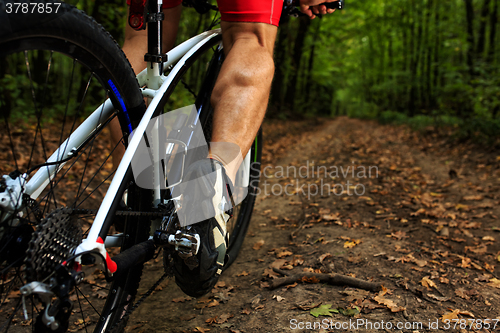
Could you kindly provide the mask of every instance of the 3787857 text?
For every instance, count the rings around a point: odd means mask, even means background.
[[[27,3],[15,2],[13,3],[6,3],[6,8],[5,6],[6,13],[11,14],[26,14],[31,13],[31,14],[35,13],[44,14],[57,13],[61,4],[62,3]]]

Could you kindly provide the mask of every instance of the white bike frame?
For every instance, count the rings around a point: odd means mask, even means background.
[[[167,76],[159,72],[158,63],[148,67],[136,76],[140,87],[148,87],[141,89],[144,97],[152,98],[137,128],[133,131],[131,139],[96,215],[87,237],[76,249],[75,255],[81,254],[88,251],[98,251],[106,260],[109,273],[114,273],[116,266],[111,260],[104,245],[112,246],[117,244],[117,237],[110,236],[106,238],[106,245],[99,235],[106,217],[117,194],[121,183],[150,121],[161,99],[177,74],[182,68],[190,57],[213,38],[221,34],[220,28],[199,34],[179,45],[167,53],[167,60],[163,65],[163,69],[175,64],[175,65]],[[89,136],[100,127],[105,120],[115,111],[113,106],[109,99],[91,114],[50,157],[47,162],[53,162],[62,161],[71,156],[72,152],[82,145]],[[64,164],[55,164],[40,168],[31,179],[25,184],[25,191],[33,200],[37,198]],[[154,203],[160,203],[160,184],[156,184],[154,191]]]

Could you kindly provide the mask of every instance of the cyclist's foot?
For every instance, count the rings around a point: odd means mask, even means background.
[[[223,166],[219,161],[207,158],[194,163],[188,168],[185,179],[191,182],[185,191],[182,206],[189,214],[186,223],[198,222],[185,227],[186,231],[191,234],[198,234],[200,238],[200,246],[196,256],[187,256],[177,252],[173,256],[175,280],[177,284],[186,294],[196,297],[202,296],[211,290],[216,283],[223,269],[227,246],[227,239],[226,224],[232,214],[231,195],[232,185]]]

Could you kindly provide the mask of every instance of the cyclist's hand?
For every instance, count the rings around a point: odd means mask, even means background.
[[[336,10],[334,9],[327,9],[325,5],[322,5],[322,3],[329,2],[334,2],[338,0],[300,0],[300,8],[301,12],[307,15],[312,19],[314,19],[317,15],[321,14],[323,15],[332,13]]]

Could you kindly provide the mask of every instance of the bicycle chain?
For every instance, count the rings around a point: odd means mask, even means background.
[[[117,211],[116,210],[115,215],[124,216],[136,216],[157,217],[163,217],[167,214],[166,213],[161,211],[152,212],[138,211]],[[98,210],[94,209],[73,209],[74,214],[88,214],[93,215],[97,214]]]
[[[169,276],[169,274],[168,273],[164,273],[154,285],[144,294],[142,296],[137,302],[133,304],[133,306],[126,310],[125,314],[114,324],[113,324],[109,330],[111,331],[124,321],[126,322],[131,314],[139,307],[142,302],[144,302],[146,298],[150,296],[159,285],[165,278]]]
[[[41,281],[51,274],[59,264],[72,255],[77,246],[82,242],[82,231],[77,219],[70,217],[79,214],[96,214],[98,210],[87,209],[59,208],[50,213],[46,218],[42,219],[40,215],[41,213],[32,202],[29,206],[36,217],[40,220],[29,244],[25,259],[27,267],[28,277],[29,281]],[[115,215],[128,216],[136,216],[161,217],[165,216],[165,212],[117,211]]]
[[[72,255],[77,246],[82,242],[82,231],[77,219],[70,217],[76,214],[96,214],[98,210],[90,209],[83,209],[61,208],[55,210],[39,223],[30,242],[25,260],[29,281],[42,281],[52,274],[58,265]],[[111,331],[128,318],[153,292],[164,279],[171,274],[164,273],[156,283],[136,302],[125,313],[110,329]],[[165,212],[117,211],[115,215],[130,216],[137,216],[160,217],[165,216]]]

